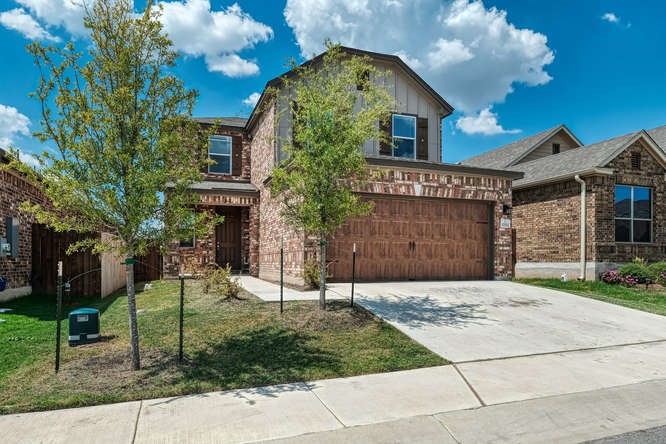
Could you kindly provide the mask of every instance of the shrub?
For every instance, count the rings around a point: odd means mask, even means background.
[[[663,285],[666,284],[666,262],[658,262],[651,264],[648,268],[652,279],[656,282]]]
[[[320,265],[318,259],[307,259],[304,264],[303,278],[306,286],[310,288],[319,289],[320,279]]]
[[[624,278],[619,274],[617,270],[609,270],[611,271],[606,271],[602,273],[601,272],[600,279],[604,282],[610,284],[619,284],[624,282]]]
[[[645,283],[649,279],[651,279],[651,274],[649,268],[644,264],[633,262],[632,263],[628,263],[622,266],[618,271],[621,276],[625,278],[625,284],[628,278],[632,278],[630,279],[637,281],[634,283]]]
[[[227,265],[226,267],[215,266],[208,269],[201,275],[202,285],[202,289],[205,294],[211,293],[218,296],[222,297],[222,299],[229,299],[233,298],[238,299],[242,286],[238,277],[232,277],[231,266]]]
[[[303,279],[305,284],[308,288],[319,289],[320,279],[320,263],[316,258],[312,258],[305,261],[304,266],[304,270],[302,274]],[[328,272],[328,267],[333,262],[327,262],[327,271],[326,278],[328,279],[333,276]]]

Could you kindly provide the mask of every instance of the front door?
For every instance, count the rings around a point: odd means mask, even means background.
[[[241,270],[241,207],[219,207],[218,214],[224,217],[224,222],[216,226],[216,262],[219,266],[224,267],[229,264],[233,270]]]

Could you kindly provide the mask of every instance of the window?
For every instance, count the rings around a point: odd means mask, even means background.
[[[217,163],[208,165],[208,172],[212,174],[231,174],[231,164],[232,138],[229,136],[222,136],[216,135],[209,138],[209,158]]]
[[[195,245],[195,213],[192,211],[186,215],[184,219],[180,224],[179,230],[180,230],[181,237],[178,245],[182,248],[193,248]]]
[[[416,134],[416,117],[412,116],[393,114],[392,119],[393,157],[410,158],[415,158]]]
[[[560,152],[560,144],[558,143],[553,143],[552,146],[552,154],[559,154]]]
[[[651,242],[652,224],[652,192],[650,188],[639,187],[620,185],[615,186],[615,199],[614,203],[615,211],[615,241],[622,242],[647,243]]]

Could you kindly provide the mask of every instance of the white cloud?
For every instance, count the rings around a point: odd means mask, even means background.
[[[439,69],[447,66],[461,63],[469,60],[475,57],[470,50],[470,49],[466,47],[462,41],[458,39],[452,40],[448,40],[441,38],[434,44],[435,49],[428,54],[429,66],[435,69]]]
[[[467,134],[478,134],[490,136],[501,134],[513,134],[522,132],[518,129],[506,130],[498,123],[498,117],[496,113],[492,112],[490,106],[481,110],[477,115],[460,117],[456,123],[456,127]]]
[[[42,40],[61,41],[58,37],[52,35],[45,29],[30,15],[23,8],[18,8],[0,13],[0,23],[5,27],[19,32],[29,39],[34,40]]]
[[[602,15],[601,19],[607,21],[611,23],[617,23],[620,21],[619,17],[614,14],[614,13],[609,12]]]
[[[243,104],[250,107],[255,107],[259,100],[261,96],[261,94],[257,92],[253,92],[253,93],[249,95],[246,99],[243,100]]]
[[[61,27],[76,37],[87,35],[86,30],[83,24],[84,10],[82,6],[84,1],[89,7],[93,4],[95,0],[14,0],[29,10],[35,18],[49,26],[57,27]]]
[[[223,10],[213,11],[209,0],[183,0],[185,1],[159,2],[163,9],[162,21],[169,36],[177,49],[188,55],[197,57],[203,56],[210,71],[221,72],[231,77],[238,77],[252,75],[259,72],[259,67],[255,61],[242,58],[238,53],[252,48],[257,44],[272,39],[274,31],[269,26],[256,21],[236,3]]]
[[[272,28],[255,20],[236,3],[224,9],[212,10],[210,0],[163,0],[158,3],[163,9],[162,21],[166,30],[176,49],[187,55],[204,58],[210,71],[220,72],[231,77],[241,77],[259,73],[259,67],[256,61],[242,57],[239,53],[252,48],[259,43],[268,41],[274,37]],[[96,0],[14,0],[30,11],[32,17],[26,14],[26,18],[31,18],[35,25],[40,26],[36,19],[43,24],[54,27],[62,27],[74,37],[81,37],[87,34],[83,21],[86,10],[81,6],[85,3],[90,9]]]
[[[7,148],[14,144],[17,135],[30,135],[29,124],[30,126],[30,121],[28,117],[19,112],[16,108],[0,104],[0,148]]]
[[[36,168],[40,166],[40,164],[37,158],[32,154],[21,151],[19,151],[19,160],[29,166]]]
[[[503,102],[518,84],[533,86],[545,84],[553,78],[544,70],[554,59],[553,51],[548,47],[547,36],[529,29],[519,29],[509,22],[505,11],[492,7],[486,8],[480,0],[456,0],[444,3],[440,0],[405,1],[397,0],[316,0],[287,0],[284,15],[295,36],[304,58],[323,50],[323,42],[326,37],[348,46],[398,55],[459,110],[471,114],[497,103]]]

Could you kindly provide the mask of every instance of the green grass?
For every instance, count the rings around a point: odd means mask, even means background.
[[[646,290],[644,284],[631,288],[620,285],[613,285],[605,283],[601,281],[573,281],[563,282],[558,279],[517,279],[516,282],[543,287],[561,290],[587,297],[652,313],[662,315],[666,315],[666,293],[662,287],[651,286],[650,290]]]
[[[448,363],[387,324],[360,308],[351,309],[346,302],[334,301],[324,311],[317,309],[317,302],[290,302],[285,304],[285,314],[279,314],[279,304],[263,302],[246,292],[243,300],[223,301],[200,292],[196,283],[188,281],[185,316],[185,361],[178,364],[178,282],[156,282],[152,289],[137,295],[142,370],[134,372],[129,369],[129,348],[126,295],[120,293],[102,300],[89,300],[67,306],[65,313],[81,305],[101,309],[102,341],[78,347],[67,347],[67,323],[63,322],[63,339],[61,372],[54,376],[55,324],[55,297],[33,296],[0,304],[14,311],[0,315],[6,321],[0,324],[0,414],[5,413],[61,408],[311,380],[439,365]]]

